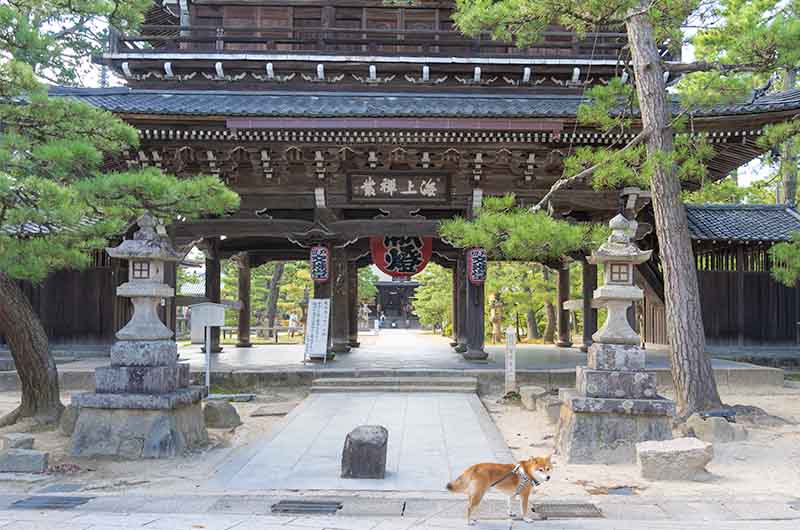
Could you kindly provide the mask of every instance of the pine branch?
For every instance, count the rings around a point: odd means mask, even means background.
[[[592,175],[596,170],[600,168],[601,164],[599,163],[581,171],[573,176],[562,178],[555,182],[540,201],[529,209],[530,212],[535,212],[541,210],[547,203],[555,192],[577,181]],[[643,130],[637,134],[634,138],[617,152],[624,152],[642,143],[648,136],[648,132]]]

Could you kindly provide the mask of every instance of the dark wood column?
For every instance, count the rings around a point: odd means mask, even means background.
[[[557,297],[557,306],[556,310],[557,318],[557,328],[558,336],[556,345],[562,347],[568,347],[572,345],[569,322],[569,311],[563,308],[563,304],[569,299],[570,293],[570,273],[568,264],[564,263],[558,270]]]
[[[350,351],[349,340],[349,284],[348,263],[345,250],[331,245],[331,300],[330,333],[331,341],[330,352],[335,353],[345,353]]]
[[[451,294],[452,298],[451,317],[451,347],[455,347],[458,345],[459,329],[458,309],[459,299],[458,268],[457,264],[451,270],[452,275],[451,288],[452,292]]]
[[[468,280],[466,276],[466,265],[465,263],[463,280],[466,288],[466,309],[465,324],[466,350],[463,354],[464,358],[470,360],[485,360],[488,356],[484,349],[485,333],[485,303],[484,284],[475,285]]]
[[[359,347],[358,334],[359,314],[358,291],[358,267],[356,261],[350,261],[348,264],[348,281],[349,287],[348,292],[349,326],[348,343],[350,347],[355,348]]]
[[[585,352],[592,343],[592,336],[597,330],[598,318],[597,309],[592,307],[593,292],[597,287],[597,276],[598,270],[597,265],[592,264],[584,260],[582,263],[582,278],[583,284],[582,288],[583,304],[583,343],[581,350]]]
[[[243,253],[239,256],[238,267],[238,298],[241,305],[239,310],[238,319],[238,334],[237,347],[252,347],[250,339],[251,329],[250,325],[251,305],[251,267],[249,254]]]
[[[744,288],[744,279],[745,265],[744,248],[740,243],[736,250],[736,296],[737,318],[737,342],[739,346],[744,345],[745,339],[744,331],[745,325],[745,311]]]
[[[467,303],[466,284],[468,283],[466,277],[466,259],[463,253],[459,257],[454,272],[456,291],[456,303],[454,310],[457,327],[456,344],[455,348],[458,353],[462,353],[466,352],[467,345],[466,331],[467,327],[466,318],[467,312],[466,307]]]
[[[221,265],[219,255],[219,238],[209,238],[206,245],[205,276],[205,295],[208,301],[215,303],[221,303]],[[222,351],[220,344],[220,328],[216,327],[211,328],[211,353],[218,353]]]

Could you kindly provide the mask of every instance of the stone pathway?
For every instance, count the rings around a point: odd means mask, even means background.
[[[313,394],[290,414],[269,439],[253,443],[240,449],[215,473],[215,477],[206,487],[211,490],[235,491],[239,490],[310,489],[417,491],[421,490],[442,491],[446,483],[474,463],[485,461],[512,461],[511,453],[477,396],[473,394],[420,393],[358,393],[354,394]],[[342,449],[346,434],[357,426],[366,424],[384,425],[389,431],[386,478],[382,480],[342,479],[339,475]]]

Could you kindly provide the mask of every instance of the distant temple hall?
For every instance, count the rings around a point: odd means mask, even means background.
[[[451,19],[454,1],[426,1],[390,6],[381,1],[165,0],[153,6],[137,33],[112,33],[108,52],[95,59],[125,80],[126,87],[86,89],[53,88],[52,95],[74,98],[113,113],[139,130],[141,146],[108,163],[108,170],[154,166],[178,175],[214,174],[241,195],[241,210],[229,216],[176,224],[169,228],[176,246],[195,243],[206,253],[204,299],[220,302],[220,260],[241,255],[239,336],[249,336],[249,270],[271,260],[315,260],[315,297],[332,299],[330,350],[345,351],[358,342],[357,269],[374,264],[399,280],[378,283],[380,312],[399,327],[418,325],[409,308],[414,274],[431,261],[453,270],[454,339],[468,359],[484,359],[484,262],[440,239],[437,228],[442,219],[473,216],[485,196],[515,193],[523,205],[538,202],[563,172],[563,158],[578,146],[614,147],[637,134],[634,129],[623,138],[575,123],[586,87],[606,83],[619,72],[619,55],[627,40],[624,32],[609,29],[579,37],[558,27],[548,28],[539,44],[523,49],[485,37],[471,39],[457,33]],[[780,207],[700,207],[689,207],[709,341],[741,344],[794,344],[800,310],[799,290],[781,287],[769,278],[768,247],[800,227],[796,210]],[[57,272],[43,286],[26,288],[54,343],[108,346],[127,315],[127,301],[116,299],[113,289],[128,276],[121,264],[100,254],[89,270]],[[794,90],[695,113],[694,133],[708,136],[715,153],[708,163],[709,178],[720,179],[764,152],[757,142],[765,125],[793,118],[800,107],[800,91]],[[652,227],[649,192],[633,189],[595,191],[586,181],[554,193],[547,207],[554,217],[577,222],[606,222],[619,212]],[[640,267],[636,280],[648,293],[641,320],[648,342],[666,341],[658,244],[652,232],[642,235],[641,246],[655,250],[651,260]],[[558,272],[558,344],[570,344],[568,312],[562,307],[569,295],[569,269]],[[597,268],[582,260],[585,294],[597,284]],[[170,301],[160,310],[166,323],[175,328],[176,304]],[[594,314],[589,297],[584,296],[583,311]],[[585,334],[592,336],[594,319],[588,319]],[[164,279],[174,286],[174,268]]]

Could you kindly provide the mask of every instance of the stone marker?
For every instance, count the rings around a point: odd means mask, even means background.
[[[61,433],[67,436],[71,436],[73,434],[78,416],[78,407],[70,402],[65,408],[59,421],[59,429]]]
[[[272,403],[261,406],[250,414],[251,417],[278,416],[282,416],[286,415],[296,407],[297,403],[295,402],[275,402],[277,403]]]
[[[537,410],[537,400],[547,395],[548,391],[542,387],[531,385],[522,385],[519,389],[522,404],[525,409],[530,410]]]
[[[221,401],[209,401],[205,403],[204,412],[205,425],[209,428],[231,428],[236,427],[242,424],[239,414],[234,406],[227,402]]]
[[[32,435],[25,433],[9,433],[2,435],[2,450],[15,449],[33,449],[34,442],[34,438]]]
[[[49,454],[45,452],[29,449],[9,449],[0,453],[0,472],[27,473],[43,473],[47,470]]]
[[[695,413],[686,422],[686,427],[691,429],[697,438],[704,441],[714,443],[726,443],[745,440],[748,436],[746,428],[740,425],[729,422],[723,418],[719,417],[710,417],[703,419],[699,414]]]
[[[388,431],[385,427],[376,425],[358,426],[347,435],[342,453],[341,478],[358,478],[383,479],[385,475],[388,439]]]
[[[548,394],[537,400],[537,407],[540,412],[544,412],[550,424],[558,424],[561,412],[561,401],[558,396]]]
[[[712,459],[714,454],[712,444],[695,438],[679,438],[671,440],[643,442],[636,444],[637,460],[642,477],[651,480],[696,480],[705,478],[709,475],[705,467]]]

